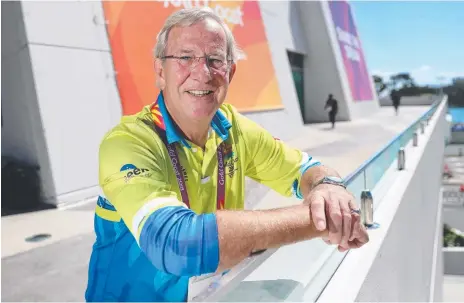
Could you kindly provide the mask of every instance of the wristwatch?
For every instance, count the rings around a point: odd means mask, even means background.
[[[346,186],[342,178],[338,177],[330,176],[326,176],[314,184],[313,188],[321,184],[329,184],[341,186],[344,188],[346,188]]]

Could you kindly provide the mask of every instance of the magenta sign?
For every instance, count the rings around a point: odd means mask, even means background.
[[[336,32],[337,38],[342,56],[352,95],[353,101],[368,101],[374,99],[370,81],[370,77],[366,66],[360,40],[359,40],[354,20],[351,11],[350,4],[345,1],[330,1],[329,3],[330,9]]]

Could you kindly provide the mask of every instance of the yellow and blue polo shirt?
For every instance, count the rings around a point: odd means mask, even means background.
[[[123,117],[120,123],[105,136],[101,144],[99,154],[99,181],[103,194],[98,198],[94,223],[96,238],[89,265],[89,278],[85,296],[87,301],[186,301],[189,277],[215,272],[219,263],[219,250],[216,218],[217,172],[218,168],[217,147],[223,142],[226,151],[223,159],[225,168],[225,210],[244,209],[245,176],[265,185],[285,196],[295,195],[301,199],[300,186],[301,175],[310,167],[321,163],[301,151],[288,147],[283,141],[276,139],[256,123],[237,112],[233,106],[226,104],[222,105],[213,118],[209,135],[204,149],[191,142],[180,134],[166,108],[162,93],[156,102],[135,115]],[[161,129],[168,143],[175,145],[189,198],[190,208],[183,203],[176,176],[165,144],[157,130]]]

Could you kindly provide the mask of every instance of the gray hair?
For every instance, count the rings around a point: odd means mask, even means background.
[[[201,8],[194,8],[182,9],[170,15],[165,22],[161,30],[157,36],[157,42],[154,49],[154,54],[155,58],[161,58],[166,55],[165,52],[169,33],[171,29],[177,26],[183,27],[192,25],[209,18],[219,23],[219,24],[223,29],[226,35],[227,53],[227,59],[233,61],[234,63],[241,59],[245,59],[245,55],[243,52],[238,46],[232,33],[228,26],[222,20],[210,7],[203,7]]]

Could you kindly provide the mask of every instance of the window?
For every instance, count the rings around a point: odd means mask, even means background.
[[[297,94],[300,107],[301,114],[304,121],[304,109],[305,109],[304,105],[305,101],[304,94],[304,61],[305,57],[303,54],[287,51],[292,73],[294,83]]]

